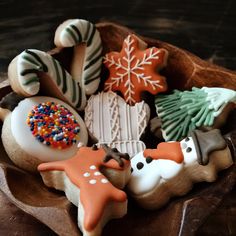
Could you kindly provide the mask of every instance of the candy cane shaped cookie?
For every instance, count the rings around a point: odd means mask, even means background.
[[[43,87],[43,90],[47,95],[56,97],[68,103],[72,106],[79,110],[83,109],[86,103],[86,97],[84,92],[81,87],[72,77],[60,64],[60,63],[47,53],[34,49],[27,49],[13,59],[8,68],[8,75],[12,89],[17,93],[24,96],[29,97],[35,95],[39,92],[40,87]]]
[[[56,30],[54,42],[57,47],[70,47],[74,46],[74,57],[72,61],[71,70],[72,77],[84,88],[87,95],[93,94],[97,89],[99,85],[100,80],[100,76],[102,61],[102,44],[101,40],[100,35],[94,24],[93,24],[88,21],[80,19],[71,19],[62,23]]]

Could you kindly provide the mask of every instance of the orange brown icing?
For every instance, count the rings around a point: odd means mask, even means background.
[[[168,52],[163,49],[159,49],[154,47],[146,49],[147,47],[145,43],[139,39],[134,35],[129,35],[124,41],[122,49],[120,52],[111,52],[105,55],[104,65],[108,68],[110,73],[109,77],[105,83],[105,91],[120,91],[124,97],[125,100],[128,104],[133,105],[137,102],[141,102],[141,93],[144,91],[148,91],[153,95],[167,90],[167,85],[164,77],[160,76],[157,71],[165,66],[167,59]]]
[[[45,163],[39,165],[37,169],[41,172],[46,171],[64,171],[73,184],[75,184],[80,190],[80,197],[84,210],[84,227],[88,232],[94,229],[102,216],[105,207],[110,201],[119,202],[123,202],[127,200],[126,193],[114,187],[100,171],[101,167],[110,168],[116,170],[123,170],[129,166],[130,166],[130,161],[124,160],[124,164],[122,168],[116,161],[112,159],[105,163],[104,158],[106,154],[105,150],[102,148],[95,150],[88,147],[81,147],[75,156],[68,160]]]
[[[166,159],[174,161],[178,163],[182,163],[184,159],[184,157],[181,149],[180,142],[163,142],[158,144],[156,149],[145,149],[144,152],[144,157],[148,157],[148,156],[154,159]]]

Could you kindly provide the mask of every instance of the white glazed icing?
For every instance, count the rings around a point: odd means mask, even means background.
[[[210,106],[208,107],[215,110],[214,115],[215,117],[219,115],[227,104],[230,102],[232,102],[236,103],[236,91],[224,88],[217,88],[213,87],[213,88],[204,87],[201,89],[207,93],[207,101],[211,102],[210,103]]]
[[[74,79],[81,84],[82,87],[85,88],[86,94],[93,94],[97,90],[100,80],[100,76],[102,61],[102,44],[100,34],[96,28],[94,24],[86,20],[80,19],[72,19],[68,20],[58,27],[55,34],[55,39],[54,41],[57,46],[62,47],[70,47],[78,45],[82,43],[86,44],[83,66],[82,71],[82,75],[78,76],[73,76]]]
[[[197,155],[195,147],[193,141],[190,136],[188,141],[183,140],[179,143],[181,143],[181,149],[184,157],[184,161],[180,164],[174,161],[170,160],[160,159],[156,160],[154,159],[149,163],[146,162],[146,158],[143,156],[143,152],[139,153],[131,159],[131,166],[133,170],[130,180],[128,184],[128,188],[132,195],[141,195],[150,192],[159,185],[160,185],[172,178],[178,175],[183,168],[187,168],[187,165],[191,165],[193,162],[197,162]],[[137,163],[141,161],[144,165],[142,169],[137,170]],[[186,152],[187,147],[189,147],[193,150],[190,152]]]
[[[27,98],[20,102],[16,108],[13,111],[11,115],[11,128],[12,134],[16,141],[23,150],[29,154],[39,159],[40,161],[45,162],[68,159],[69,158],[76,154],[77,150],[78,150],[77,145],[78,142],[79,141],[87,145],[88,136],[86,128],[84,122],[75,110],[65,103],[57,99],[49,97],[42,97],[38,96],[38,97]],[[65,107],[74,115],[80,126],[79,140],[76,143],[70,147],[62,150],[55,149],[45,145],[39,142],[32,134],[29,127],[26,122],[28,114],[32,109],[36,105],[43,102],[47,102],[49,101],[54,102],[62,105]]]
[[[13,72],[8,74],[12,77],[10,81],[14,81],[15,77],[17,79],[23,91],[30,95],[35,95],[39,92],[41,79],[38,73],[41,72],[48,74],[47,80],[53,83],[60,93],[70,105],[78,109],[84,108],[86,101],[86,97],[84,92],[76,81],[74,81],[72,77],[61,65],[61,64],[50,55],[42,51],[34,49],[29,49],[24,51],[15,58],[17,65],[16,76]],[[9,70],[12,68],[9,66]]]
[[[110,70],[110,76],[105,83],[105,91],[120,91],[128,104],[132,105],[141,100],[140,95],[140,91],[149,91],[153,93],[151,94],[156,94],[160,91],[165,91],[166,87],[165,83],[161,77],[158,77],[156,73],[151,72],[156,72],[165,66],[166,64],[168,53],[162,49],[158,49],[154,47],[147,49],[147,45],[142,41],[133,35],[128,35],[124,41],[123,46],[121,52],[111,52],[105,55],[104,59],[104,63]],[[142,50],[138,49],[141,45]],[[134,96],[139,93],[138,97]],[[139,45],[137,48],[137,44]]]
[[[131,157],[141,151],[145,149],[145,144],[139,140],[147,125],[149,120],[150,112],[148,105],[143,102],[137,103],[133,106],[126,104],[124,100],[119,96],[112,92],[103,92],[96,95],[91,96],[85,109],[85,123],[90,133],[98,140],[98,144],[108,144],[109,146],[116,147],[119,151],[128,153]]]

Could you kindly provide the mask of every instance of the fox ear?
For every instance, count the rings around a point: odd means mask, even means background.
[[[8,111],[13,111],[20,101],[21,101],[25,98],[23,96],[16,94],[18,93],[12,92],[8,94],[1,99],[0,104],[0,108],[10,110]]]

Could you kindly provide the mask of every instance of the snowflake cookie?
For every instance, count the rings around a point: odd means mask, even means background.
[[[133,105],[137,102],[141,102],[141,92],[147,91],[154,95],[160,92],[163,92],[167,90],[167,85],[164,77],[159,75],[157,71],[161,69],[165,66],[167,61],[168,53],[165,49],[160,49],[153,47],[147,49],[147,44],[134,35],[129,35],[124,41],[122,49],[120,52],[111,52],[105,55],[104,64],[110,70],[110,75],[108,79],[105,83],[105,91],[120,91],[123,95],[125,100],[128,104]]]

